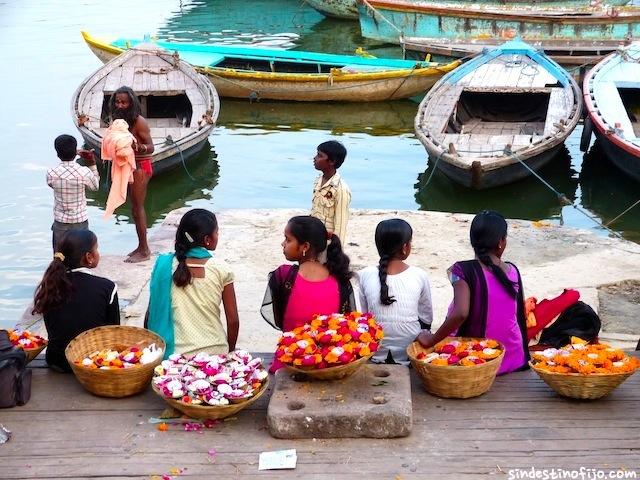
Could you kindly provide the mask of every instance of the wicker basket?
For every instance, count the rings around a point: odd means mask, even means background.
[[[287,368],[291,371],[302,374],[310,378],[317,380],[337,380],[348,377],[354,373],[371,358],[373,354],[368,355],[347,364],[321,369],[315,369],[311,368],[307,369],[287,365]]]
[[[165,397],[157,388],[152,382],[152,389],[172,407],[180,411],[190,417],[198,419],[211,419],[213,420],[226,418],[237,413],[250,405],[263,395],[268,388],[268,376],[258,391],[253,396],[246,400],[236,403],[231,403],[228,405],[219,406],[203,405],[195,405],[187,404],[179,400]]]
[[[35,359],[46,347],[47,345],[45,342],[45,344],[39,347],[31,349],[23,349],[26,355],[26,363],[28,363]]]
[[[407,353],[413,367],[418,374],[428,392],[439,397],[450,398],[469,398],[481,395],[490,389],[504,356],[504,346],[500,344],[501,354],[497,357],[483,364],[472,366],[451,366],[433,365],[417,359],[417,355],[422,352],[426,354],[433,352],[434,348],[424,348],[419,342],[414,342],[407,347]],[[448,340],[469,341],[479,341],[484,340],[465,337],[449,337]]]
[[[65,350],[65,356],[77,379],[85,389],[94,394],[99,396],[119,398],[136,394],[146,389],[149,384],[154,372],[154,368],[162,361],[162,355],[155,362],[124,369],[94,369],[75,364],[74,362],[83,359],[93,352],[105,349],[116,349],[121,350],[137,344],[143,348],[153,343],[159,348],[166,349],[165,343],[162,338],[150,331],[140,327],[114,325],[99,327],[83,332],[71,341]]]
[[[537,367],[533,362],[529,362],[530,366],[540,377],[547,384],[560,395],[571,398],[578,399],[597,399],[606,396],[635,372],[604,374],[589,374],[548,372]]]

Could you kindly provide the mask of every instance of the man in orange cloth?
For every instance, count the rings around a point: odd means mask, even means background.
[[[112,161],[111,174],[111,186],[105,209],[104,218],[109,217],[113,213],[116,208],[125,203],[129,184],[133,183],[133,172],[136,168],[135,157],[133,148],[134,136],[129,132],[127,122],[123,119],[114,119],[104,136],[101,147],[101,159]]]
[[[148,183],[153,173],[151,157],[154,147],[147,121],[141,114],[141,106],[137,97],[130,87],[123,86],[116,90],[110,100],[110,113],[115,118],[122,118],[126,120],[129,130],[134,137],[133,149],[135,153],[136,168],[133,172],[133,183],[129,185],[129,194],[132,206],[132,215],[135,223],[138,240],[138,247],[127,255],[125,262],[136,263],[150,259],[150,251],[147,240],[146,212],[144,206]]]
[[[565,289],[562,294],[550,300],[544,299],[538,303],[535,297],[528,297],[525,303],[527,322],[527,336],[529,340],[533,339],[546,327],[561,314],[564,310],[578,302],[580,295],[577,290]]]

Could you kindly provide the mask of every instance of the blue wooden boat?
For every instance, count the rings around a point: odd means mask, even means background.
[[[588,115],[585,121],[581,146],[585,152],[588,148],[592,132],[594,133],[603,150],[612,163],[633,179],[640,182],[640,42],[635,42],[629,46],[623,47],[597,64],[587,75],[584,80],[584,95],[585,107]]]
[[[504,6],[473,4],[452,4],[410,0],[358,0],[361,30],[364,37],[399,44],[402,37],[410,37],[470,42],[487,40],[506,41],[517,37],[526,42],[567,40],[571,41],[616,40],[623,41],[640,36],[640,7],[624,6],[614,7],[610,5],[600,8],[546,8],[537,6],[508,4]]]
[[[210,44],[175,43],[158,41],[157,46],[165,50],[177,53],[181,59],[193,65],[199,73],[205,74],[214,85],[221,97],[306,101],[347,101],[354,102],[391,100],[412,97],[429,89],[441,76],[460,65],[460,60],[445,64],[397,59],[383,59],[372,57],[325,54],[311,52],[215,45]],[[141,40],[122,38],[112,42],[99,41],[82,31],[84,38],[90,49],[104,62],[139,44]]]
[[[443,173],[456,182],[474,189],[483,189],[507,184],[526,177],[552,160],[580,119],[582,98],[578,85],[568,73],[543,53],[520,41],[512,41],[478,56],[442,78],[427,94],[421,103],[415,121],[416,135],[425,147],[431,160]]]

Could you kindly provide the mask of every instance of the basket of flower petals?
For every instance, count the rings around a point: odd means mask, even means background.
[[[247,351],[236,350],[227,354],[215,354],[199,353],[192,355],[173,354],[156,367],[152,385],[155,392],[174,408],[193,418],[204,419],[221,419],[236,413],[253,403],[268,389],[268,373],[263,366],[261,358],[253,358]]]
[[[47,340],[40,336],[32,333],[27,330],[15,330],[9,329],[8,332],[9,338],[13,345],[23,349],[26,355],[26,361],[28,363],[38,356],[43,349],[47,346]]]
[[[634,357],[628,356],[621,350],[613,348],[606,344],[596,343],[589,343],[577,337],[572,337],[570,344],[560,349],[550,348],[532,353],[530,364],[533,369],[542,379],[546,383],[560,395],[578,399],[595,399],[600,398],[608,394],[635,372],[640,366],[640,360]]]
[[[377,324],[373,316],[368,313],[352,312],[348,314],[316,315],[311,322],[283,334],[279,341],[275,356],[281,362],[288,366],[291,370],[319,380],[335,380],[347,377],[357,371],[363,364],[367,362],[378,348],[380,341],[383,337],[382,327]]]
[[[84,332],[73,339],[65,349],[65,356],[76,377],[86,390],[98,396],[119,398],[129,396],[140,392],[147,388],[153,375],[154,368],[162,361],[165,343],[161,337],[146,329],[132,326],[113,325],[98,327]]]
[[[449,337],[430,348],[424,348],[419,342],[413,342],[407,349],[407,353],[414,368],[420,377],[427,391],[436,396],[448,398],[468,398],[478,396],[488,391],[492,384],[504,356],[504,348],[497,340],[462,337]]]

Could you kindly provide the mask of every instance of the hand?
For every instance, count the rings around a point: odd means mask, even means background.
[[[79,149],[76,153],[85,161],[87,165],[95,165],[96,161],[95,160],[94,150],[93,149],[89,150]]]
[[[435,337],[432,333],[427,330],[422,330],[420,334],[418,335],[417,340],[422,346],[426,348],[430,348],[436,344],[434,336]]]

